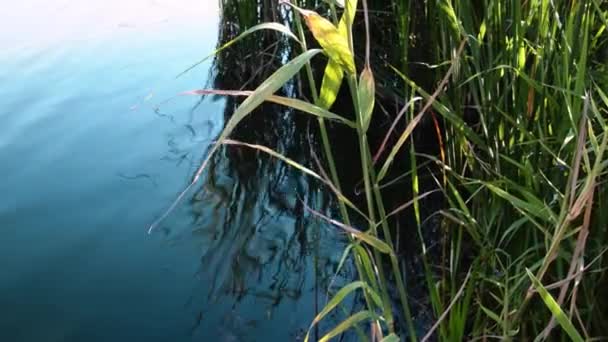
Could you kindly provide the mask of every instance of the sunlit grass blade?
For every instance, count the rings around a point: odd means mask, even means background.
[[[372,296],[379,306],[381,302],[379,296],[372,291],[365,282],[361,281],[356,281],[346,285],[342,287],[314,318],[308,330],[308,332],[304,340],[308,342],[310,331],[314,325],[318,324],[321,320],[325,317],[337,306],[344,301],[347,296],[353,292],[360,289],[364,291],[369,291]]]
[[[307,175],[316,179],[327,185],[334,193],[338,199],[363,217],[368,220],[367,216],[363,213],[346,197],[327,179],[312,170],[289,158],[279,153],[268,147],[256,144],[251,144],[229,139],[224,139],[221,144],[228,145],[241,146],[251,148],[269,154],[269,155],[282,161]]]
[[[371,247],[376,251],[386,254],[393,254],[394,252],[392,248],[385,242],[381,240],[372,234],[363,232],[345,224],[330,218],[306,206],[305,209],[306,209],[315,215],[336,226],[342,229],[356,238],[367,244]]]
[[[323,108],[298,99],[285,97],[275,95],[271,95],[266,98],[266,101],[282,105],[322,118],[338,122],[346,125],[352,128],[356,128],[356,124],[350,120],[346,119]],[[207,89],[200,89],[198,90],[194,90],[181,93],[184,95],[205,95],[210,94],[230,96],[251,96],[254,91],[231,91]]]
[[[343,81],[344,73],[343,69],[334,61],[330,59],[325,69],[320,92],[318,100],[316,104],[317,105],[323,108],[328,109],[334,104]]]
[[[351,28],[354,21],[358,4],[358,0],[346,0],[343,7],[345,8],[344,13],[338,24],[338,32],[346,38],[348,38],[348,32]]]
[[[532,284],[535,289],[539,294],[547,307],[551,312],[562,328],[574,342],[583,342],[584,340],[574,326],[571,321],[563,311],[551,295],[529,269],[525,269],[528,275],[532,282]]]

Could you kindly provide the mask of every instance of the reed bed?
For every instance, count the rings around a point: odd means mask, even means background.
[[[608,211],[602,209],[608,198],[606,185],[608,90],[608,2],[597,0],[460,1],[432,0],[421,3],[405,0],[394,1],[391,6],[400,37],[390,67],[400,85],[396,90],[406,104],[395,119],[396,132],[388,132],[383,148],[373,150],[367,135],[376,107],[376,87],[367,0],[346,0],[344,4],[331,0],[321,9],[307,7],[307,3],[281,1],[276,10],[289,13],[290,21],[253,25],[219,51],[260,30],[274,30],[293,43],[295,56],[252,91],[201,89],[187,94],[214,94],[246,97],[230,119],[191,182],[195,183],[221,145],[248,147],[270,155],[321,181],[338,201],[340,217],[330,217],[309,207],[309,212],[345,231],[351,240],[343,259],[353,260],[359,278],[336,292],[312,321],[311,328],[340,306],[345,298],[358,292],[364,304],[359,312],[352,312],[346,320],[317,337],[324,342],[354,328],[361,340],[384,341],[424,341],[568,339],[579,341],[608,337],[608,277],[606,272],[608,241]],[[261,104],[268,101],[317,117],[324,159],[313,165],[302,165],[267,146],[247,144],[229,139],[234,128]],[[418,248],[416,253],[422,261],[427,301],[433,323],[420,326],[409,294],[404,264],[395,246],[395,215],[407,209],[414,217]],[[335,162],[329,123],[348,126],[357,133],[364,202],[360,207],[344,193],[339,176],[349,172]],[[383,192],[397,172],[409,178],[411,198],[400,206],[387,209]],[[274,94],[291,79],[300,76],[308,85],[310,101]],[[426,123],[427,134],[436,135],[438,154],[420,153],[412,136]],[[354,113],[335,113],[333,106],[341,87],[348,87]],[[439,258],[430,253],[426,222],[432,218],[439,226]],[[431,193],[441,193],[442,207],[430,216],[422,214],[421,201]],[[423,64],[430,79],[423,88],[411,71],[413,63]],[[317,81],[310,60],[324,59],[323,79]],[[426,60],[410,59],[414,44],[425,51]],[[361,21],[366,28],[364,35],[353,35],[353,23]],[[394,170],[398,158],[408,158],[408,170]],[[432,179],[433,189],[421,189],[421,176]],[[363,47],[362,63],[355,63],[355,46]]]

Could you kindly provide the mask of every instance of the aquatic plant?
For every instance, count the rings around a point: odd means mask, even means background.
[[[343,230],[352,239],[342,258],[352,258],[360,278],[337,291],[312,321],[314,327],[353,293],[361,293],[365,306],[319,338],[325,341],[353,327],[363,340],[398,340],[397,334],[414,341],[431,339],[452,340],[498,338],[507,340],[558,337],[579,340],[607,334],[608,305],[602,300],[608,279],[605,271],[608,221],[600,206],[608,199],[605,186],[608,100],[605,90],[608,12],[607,3],[596,0],[568,1],[531,0],[526,2],[489,0],[470,2],[439,0],[416,3],[405,0],[394,2],[399,65],[390,66],[402,83],[397,89],[406,104],[392,127],[400,132],[395,140],[390,129],[381,147],[374,154],[368,136],[376,105],[376,84],[372,61],[368,1],[347,0],[342,11],[334,1],[328,1],[328,12],[314,11],[304,3],[284,3],[280,11],[291,11],[291,21],[247,25],[237,40],[263,30],[273,30],[292,40],[296,57],[273,72],[253,91],[197,89],[186,94],[213,94],[244,97],[192,180],[194,186],[214,154],[222,145],[249,147],[276,158],[325,184],[337,199],[341,218],[331,218],[305,205],[307,211]],[[234,129],[265,101],[277,104],[317,117],[325,161],[307,167],[267,146],[237,142],[229,138]],[[405,279],[405,262],[399,257],[395,236],[400,226],[390,226],[395,215],[407,209],[414,218],[423,275],[434,324],[418,326]],[[352,128],[356,132],[365,202],[362,209],[344,193],[340,175],[348,172],[335,162],[327,120]],[[390,187],[399,172],[409,179],[411,198],[405,203],[387,211],[383,189]],[[303,72],[312,102],[274,94]],[[425,133],[437,136],[438,154],[420,153],[413,138],[426,120]],[[333,113],[332,109],[343,83],[349,90],[354,113]],[[442,193],[443,209],[424,216],[420,203],[432,193]],[[435,218],[442,236],[434,247],[428,244],[427,222]],[[326,62],[319,91],[311,61],[324,56]],[[362,38],[352,33],[360,12],[367,32]],[[357,69],[355,43],[365,46],[364,66]],[[409,170],[395,170],[397,159],[408,158]],[[423,60],[412,60],[412,51],[425,48]],[[421,186],[423,176],[431,180],[432,190]],[[418,72],[427,77],[424,88]],[[414,62],[424,67],[412,72]],[[314,42],[321,48],[307,47]],[[329,165],[329,175],[322,169]]]

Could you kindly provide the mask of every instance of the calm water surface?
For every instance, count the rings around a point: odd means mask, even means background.
[[[223,124],[223,101],[174,96],[182,91],[203,87],[208,83],[210,62],[176,80],[177,74],[215,48],[220,14],[216,0],[44,1],[26,0],[2,7],[0,38],[0,175],[0,341],[168,341],[211,340],[226,341],[297,340],[314,315],[313,255],[292,240],[302,222],[296,215],[262,204],[255,196],[246,197],[251,205],[235,203],[247,194],[236,196],[231,177],[218,177],[225,186],[199,193],[195,205],[188,199],[159,228],[148,235],[147,228],[186,185],[210,141],[216,137]],[[341,251],[327,238],[322,250],[336,250],[337,255],[324,256],[328,269],[339,261]],[[298,181],[288,177],[281,185],[288,194]],[[287,197],[283,202],[292,204],[296,199]]]

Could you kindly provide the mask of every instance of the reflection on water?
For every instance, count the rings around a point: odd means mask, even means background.
[[[319,208],[329,207],[324,191],[283,164],[257,153],[232,146],[217,156],[206,178],[150,236],[146,229],[186,185],[206,150],[237,103],[232,99],[174,97],[180,92],[213,83],[224,88],[238,88],[246,78],[253,87],[279,64],[281,60],[266,54],[263,68],[242,71],[242,55],[223,55],[215,62],[214,81],[209,79],[211,61],[176,80],[176,74],[215,48],[217,36],[228,40],[230,24],[220,24],[218,3],[205,0],[135,0],[125,4],[112,0],[84,3],[69,0],[53,2],[30,0],[6,5],[0,19],[20,36],[2,30],[0,40],[7,52],[0,56],[0,175],[0,225],[3,235],[0,241],[0,309],[0,341],[133,341],[199,340],[250,341],[262,339],[295,340],[301,337],[318,308],[326,299],[326,291],[331,280],[336,287],[353,276],[348,266],[334,279],[345,237],[303,211],[303,203]],[[302,116],[271,106],[263,107],[236,132],[235,138],[272,146],[299,161],[308,162],[313,130]],[[271,46],[272,36],[253,41]]]

